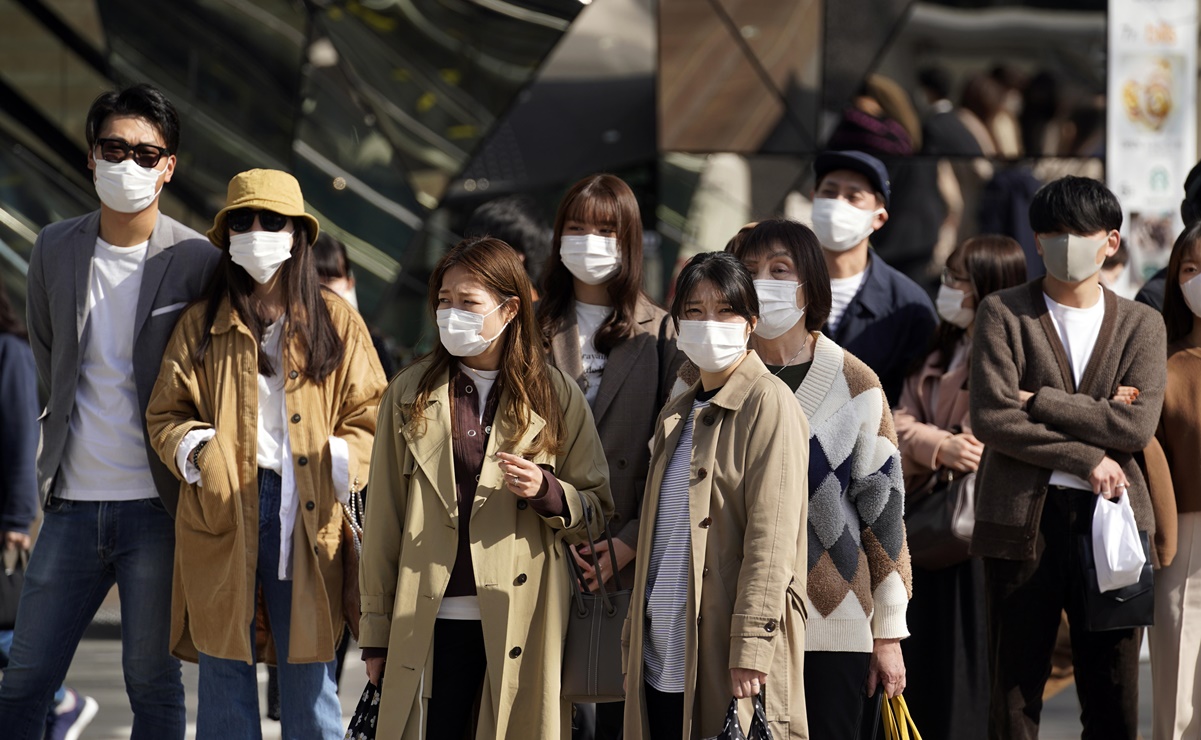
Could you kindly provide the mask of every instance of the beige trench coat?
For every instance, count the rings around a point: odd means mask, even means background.
[[[171,471],[180,476],[174,455],[185,434],[195,429],[216,429],[216,435],[202,450],[199,461],[203,486],[181,483],[176,522],[176,543],[172,600],[171,650],[178,658],[196,661],[198,651],[214,657],[254,662],[249,627],[255,616],[259,518],[256,453],[258,401],[257,342],[226,301],[218,311],[204,363],[196,367],[191,355],[203,332],[205,304],[196,304],[184,312],[168,345],[146,415],[152,446]],[[341,510],[334,491],[329,438],[335,435],[348,443],[350,480],[365,486],[379,398],[386,382],[366,327],[359,315],[342,299],[322,291],[334,325],[346,346],[342,364],[318,386],[285,365],[288,427],[298,507],[292,543],[293,590],[288,663],[330,662],[343,631],[342,601]],[[267,652],[257,657],[274,663],[272,642],[266,640]]]
[[[715,736],[720,731],[732,694],[730,668],[737,667],[766,672],[766,712],[776,740],[808,738],[803,681],[805,617],[809,426],[791,391],[751,352],[705,409],[694,419],[689,492],[692,562],[688,604],[684,740]],[[662,481],[699,388],[699,381],[664,407],[653,442],[651,465],[643,506],[637,573],[623,640],[623,666],[627,676],[625,739],[650,739],[644,707],[643,650],[647,580]],[[748,705],[739,714],[749,718]]]
[[[575,384],[551,367],[550,376],[558,392],[565,423],[565,440],[559,455],[543,454],[530,459],[552,471],[564,488],[567,510],[564,516],[543,518],[505,487],[496,452],[527,450],[545,422],[535,414],[527,434],[519,440],[505,413],[510,397],[503,390],[479,479],[470,522],[471,547],[487,663],[476,737],[556,740],[570,736],[570,706],[560,700],[562,654],[570,597],[570,581],[562,543],[586,542],[585,519],[590,516],[594,535],[612,512],[606,460],[586,400]],[[428,403],[424,430],[412,422],[412,406],[429,360],[408,367],[393,380],[383,399],[372,460],[372,488],[368,503],[360,578],[362,601],[361,646],[388,648],[376,737],[424,740],[423,725],[438,719],[426,717],[427,701],[435,687],[431,686],[434,624],[455,562],[459,523],[455,488],[448,382],[445,376]]]

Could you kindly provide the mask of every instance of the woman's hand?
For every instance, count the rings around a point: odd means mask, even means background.
[[[740,699],[749,698],[760,693],[761,688],[766,682],[767,674],[750,669],[732,668],[730,670],[732,685],[732,690],[734,697]]]
[[[1129,405],[1134,403],[1141,393],[1138,388],[1126,386],[1119,386],[1112,399],[1112,401],[1125,403]]]
[[[939,446],[936,458],[937,465],[961,472],[973,472],[977,470],[980,462],[984,447],[972,434],[964,432],[945,439]]]
[[[377,687],[380,687],[385,667],[386,661],[386,657],[374,657],[366,659],[365,664],[368,681]]]
[[[582,544],[571,549],[573,557],[582,570],[586,585],[590,591],[595,592],[599,590],[599,584],[607,582],[613,577],[611,560],[609,554],[609,544],[607,539],[590,545]],[[625,568],[635,557],[635,550],[619,539],[613,539],[613,552],[616,557],[619,571]],[[591,554],[593,547],[596,552],[600,567],[600,577],[598,578],[592,563]]]
[[[498,451],[499,463],[507,487],[513,494],[526,499],[534,498],[544,492],[547,484],[543,470],[534,463],[519,456]]]
[[[866,686],[867,697],[873,697],[878,685],[884,690],[886,697],[891,698],[902,694],[906,685],[906,673],[903,656],[898,639],[875,639]]]

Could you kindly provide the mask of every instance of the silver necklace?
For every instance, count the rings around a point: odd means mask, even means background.
[[[800,355],[807,347],[809,341],[807,337],[801,347],[780,369],[773,374],[778,376],[797,359]]]

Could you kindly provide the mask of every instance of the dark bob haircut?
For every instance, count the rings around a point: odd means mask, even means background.
[[[674,298],[671,308],[671,314],[677,329],[688,302],[699,285],[704,282],[711,282],[729,303],[734,312],[749,322],[759,316],[759,304],[751,273],[734,255],[724,252],[700,253],[688,261],[677,278]]]
[[[1112,231],[1120,229],[1123,219],[1121,207],[1115,195],[1099,181],[1090,178],[1066,176],[1042,186],[1036,193],[1029,208],[1029,219],[1032,230],[1037,234],[1048,234],[1069,232],[1080,235],[1087,235],[1102,231]]]
[[[1187,337],[1193,328],[1194,314],[1184,299],[1179,276],[1181,265],[1187,258],[1198,259],[1201,255],[1196,250],[1201,241],[1201,221],[1193,221],[1178,237],[1173,246],[1166,272],[1163,313],[1167,334],[1167,342],[1171,344]]]
[[[117,91],[110,91],[102,94],[95,99],[86,117],[85,130],[86,139],[90,150],[94,147],[106,120],[111,116],[131,116],[144,119],[158,129],[170,154],[176,154],[179,146],[180,122],[176,109],[161,91],[145,82]]]
[[[829,274],[819,241],[812,230],[799,222],[785,219],[774,219],[759,222],[750,233],[736,243],[732,240],[727,250],[744,263],[749,258],[769,257],[782,249],[791,259],[803,288],[806,301],[804,324],[808,331],[820,330],[829,315],[832,299]]]

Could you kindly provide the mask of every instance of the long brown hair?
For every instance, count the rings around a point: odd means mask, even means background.
[[[622,257],[620,269],[608,283],[607,289],[614,310],[593,339],[596,349],[606,355],[619,343],[633,336],[636,330],[635,310],[642,292],[643,274],[642,225],[638,203],[632,191],[624,181],[612,174],[595,174],[581,180],[572,187],[562,201],[555,218],[552,247],[541,281],[541,298],[537,312],[539,323],[545,336],[552,336],[572,308],[574,293],[573,277],[560,258],[560,244],[566,222],[570,220],[600,224],[612,224]]]
[[[480,282],[498,303],[515,298],[519,301],[517,314],[500,336],[503,346],[498,386],[493,392],[508,390],[510,402],[506,408],[499,410],[516,426],[515,439],[523,436],[529,428],[532,412],[545,419],[545,426],[534,440],[532,448],[520,451],[525,454],[554,453],[559,451],[563,440],[564,426],[558,395],[550,379],[550,372],[533,308],[532,286],[517,252],[505,242],[492,237],[477,237],[463,240],[450,249],[437,264],[429,281],[428,305],[432,314],[438,310],[438,297],[446,273],[455,266],[464,269]],[[431,395],[458,360],[440,342],[428,356],[432,360],[420,380],[414,408],[423,415]],[[416,416],[417,424],[424,424],[425,416]]]
[[[293,340],[297,343],[304,356],[297,370],[318,384],[340,366],[344,357],[345,345],[334,326],[323,297],[307,226],[302,219],[293,218],[294,230],[291,257],[279,268],[285,307],[285,319],[283,339],[284,356],[289,359]],[[223,237],[222,256],[205,292],[206,309],[204,331],[193,353],[193,362],[202,363],[211,342],[211,331],[222,301],[227,298],[232,308],[246,325],[257,342],[261,341],[269,323],[253,293],[255,282],[247,272],[231,261],[228,229]],[[268,378],[276,372],[268,354],[260,351],[258,355],[258,372]]]
[[[1181,265],[1189,251],[1201,243],[1201,221],[1197,221],[1185,228],[1175,241],[1166,270],[1166,280],[1164,296],[1163,313],[1167,334],[1167,342],[1171,344],[1189,336],[1194,325],[1194,314],[1185,301],[1180,285],[1179,272]]]
[[[1023,284],[1027,279],[1025,256],[1020,244],[1010,237],[996,234],[984,234],[967,239],[957,247],[947,259],[948,265],[957,254],[962,258],[963,269],[968,277],[975,297],[977,309],[984,298],[994,292]],[[939,353],[938,366],[944,371],[949,367],[957,346],[967,330],[941,320],[931,348]],[[924,357],[913,370],[919,369],[924,362]]]

